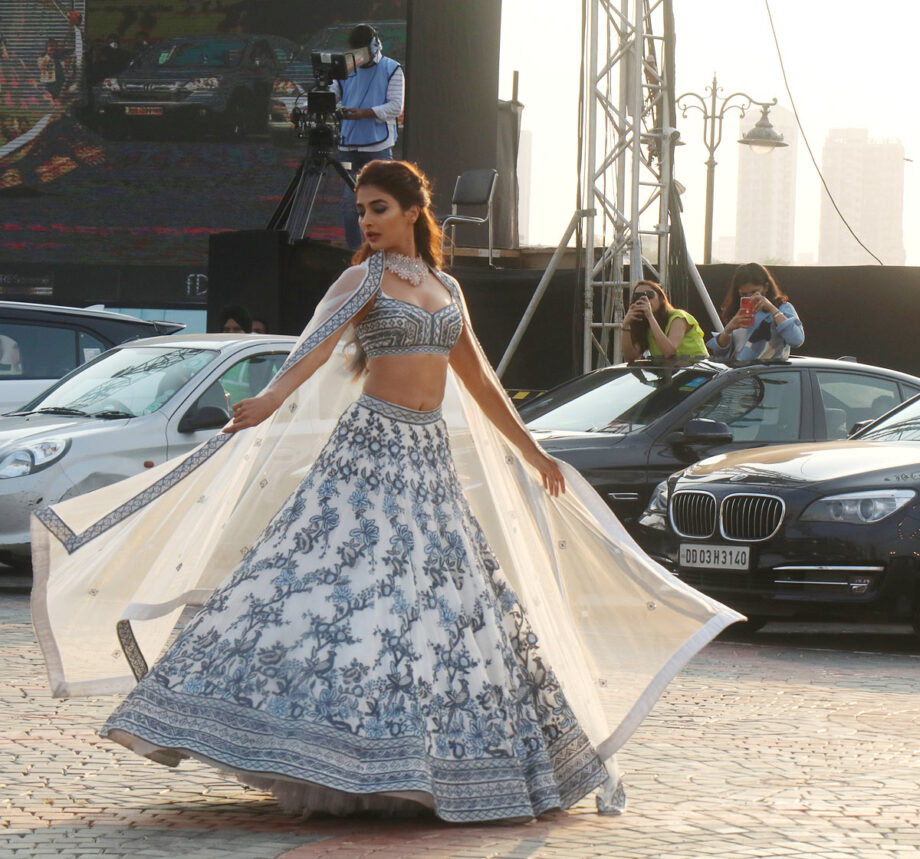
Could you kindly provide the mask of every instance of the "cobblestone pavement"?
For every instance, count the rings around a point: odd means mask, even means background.
[[[621,817],[599,817],[589,798],[567,813],[555,813],[525,825],[448,825],[429,818],[414,821],[334,820],[302,821],[282,815],[272,799],[193,762],[171,771],[98,738],[94,732],[117,702],[112,698],[53,700],[47,692],[42,662],[29,624],[27,596],[5,594],[0,601],[0,857],[243,857],[249,859],[348,857],[451,859],[524,859],[528,857],[721,857],[821,857],[825,859],[920,856],[920,644],[905,633],[896,639],[895,653],[852,652],[843,645],[823,650],[788,646],[780,634],[718,641],[693,660],[666,693],[620,756],[631,808]]]

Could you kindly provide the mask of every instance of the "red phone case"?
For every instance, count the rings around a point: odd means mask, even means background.
[[[740,310],[743,312],[753,314],[755,313],[754,306],[755,298],[750,296],[743,296],[740,300]],[[750,324],[753,325],[753,319]]]

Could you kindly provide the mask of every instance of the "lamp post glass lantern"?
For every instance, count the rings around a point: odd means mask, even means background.
[[[768,102],[757,101],[743,92],[734,92],[722,98],[715,73],[711,84],[705,88],[706,96],[688,91],[677,98],[677,106],[685,118],[690,110],[699,110],[703,118],[703,142],[708,152],[705,219],[703,264],[711,263],[713,219],[715,152],[721,142],[723,119],[730,110],[737,109],[741,118],[752,105],[758,105],[762,112],[759,121],[737,143],[751,147],[756,153],[768,153],[774,149],[787,146],[782,136],[772,125],[769,119],[769,109],[777,103],[776,97]]]

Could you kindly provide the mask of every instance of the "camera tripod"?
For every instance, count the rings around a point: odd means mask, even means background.
[[[290,243],[304,238],[310,222],[317,197],[331,166],[353,192],[356,184],[345,166],[332,155],[334,136],[328,127],[310,128],[307,138],[311,152],[303,159],[268,224],[268,230],[287,230]]]

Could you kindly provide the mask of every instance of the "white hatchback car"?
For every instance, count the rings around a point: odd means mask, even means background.
[[[258,394],[276,373],[297,341],[295,337],[268,335],[176,335],[135,340],[112,349],[72,372],[22,408],[0,420],[0,561],[27,566],[30,556],[29,515],[38,508],[106,486],[189,451],[213,435],[230,420],[230,407],[240,400]]]

